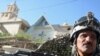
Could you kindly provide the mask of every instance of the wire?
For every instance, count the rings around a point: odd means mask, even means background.
[[[70,3],[76,2],[78,0],[73,0],[64,2],[56,4],[55,4],[48,6],[41,7],[37,8],[30,9],[22,11],[21,10],[21,14],[23,11],[24,13],[27,12],[35,10],[44,9],[52,8],[57,6],[64,5]]]

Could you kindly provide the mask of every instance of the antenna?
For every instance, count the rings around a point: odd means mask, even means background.
[[[16,0],[14,0],[14,4],[16,4]]]

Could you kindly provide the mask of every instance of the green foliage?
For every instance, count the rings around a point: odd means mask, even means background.
[[[6,33],[0,33],[0,37],[10,36],[10,34]]]
[[[40,37],[38,37],[34,39],[34,42],[37,43],[43,44],[45,40]]]
[[[24,32],[19,32],[19,33],[15,35],[18,40],[30,40],[31,38],[32,37],[28,34]]]
[[[42,47],[35,52],[38,52],[46,53],[53,54],[59,56],[70,56],[71,50],[70,44],[68,40],[69,40],[69,37],[63,37],[65,38],[58,39],[54,39],[50,41],[48,41],[45,43],[44,43]]]

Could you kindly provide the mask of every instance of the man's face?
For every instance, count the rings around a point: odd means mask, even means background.
[[[76,43],[78,51],[83,52],[81,53],[86,53],[90,54],[90,53],[94,52],[94,51],[96,48],[96,44],[97,40],[96,42],[97,38],[96,40],[96,34],[92,31],[82,31],[84,32],[80,32],[76,41],[78,41]]]

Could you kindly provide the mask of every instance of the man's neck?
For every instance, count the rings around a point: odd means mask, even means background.
[[[94,56],[92,54],[84,53],[83,53],[79,51],[78,50],[78,54],[77,52],[78,56]]]

